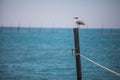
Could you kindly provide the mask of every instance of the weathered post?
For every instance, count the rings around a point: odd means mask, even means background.
[[[77,80],[82,80],[82,75],[81,66],[80,53],[79,39],[79,32],[78,25],[85,25],[82,21],[78,20],[78,18],[79,17],[75,17],[76,20],[77,18],[76,22],[77,24],[77,28],[73,28],[74,36],[74,40],[75,52],[76,66],[76,68]]]
[[[74,41],[75,51],[76,65],[77,79],[78,80],[82,80],[82,75],[81,66],[80,57],[80,53],[79,40],[79,33],[78,28],[75,28],[73,29],[74,33]]]

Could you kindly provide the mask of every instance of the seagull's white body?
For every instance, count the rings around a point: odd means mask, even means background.
[[[77,17],[74,17],[75,21],[77,25],[77,29],[79,25],[85,25],[85,23]]]

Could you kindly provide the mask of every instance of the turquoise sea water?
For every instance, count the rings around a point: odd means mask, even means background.
[[[34,28],[24,28],[17,30],[19,29],[13,28],[6,28],[2,29],[1,27],[0,32],[0,80],[76,80],[76,74],[75,57],[71,49],[74,48],[74,40],[73,33],[72,29],[54,29]],[[105,30],[97,29],[81,29],[79,34],[80,38],[80,44],[81,54],[82,54],[91,59],[106,67],[107,67],[119,73],[120,73],[120,29],[103,29]],[[120,76],[118,76],[104,69],[103,69],[96,65],[81,57],[82,72],[82,76],[83,80],[120,80]]]

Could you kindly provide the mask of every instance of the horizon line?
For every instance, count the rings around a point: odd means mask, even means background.
[[[22,28],[64,28],[62,29],[66,28],[68,29],[77,28],[75,27],[46,27],[48,26],[44,27],[39,27],[41,26],[37,27],[39,26],[0,26],[0,28],[19,28],[17,27]],[[79,27],[79,29],[120,29],[120,27],[90,27],[86,26],[88,27]]]

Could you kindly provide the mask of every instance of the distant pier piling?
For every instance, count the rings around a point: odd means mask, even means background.
[[[20,32],[20,24],[18,24],[17,31],[18,32]]]
[[[1,34],[3,31],[3,27],[1,25],[0,30]]]

